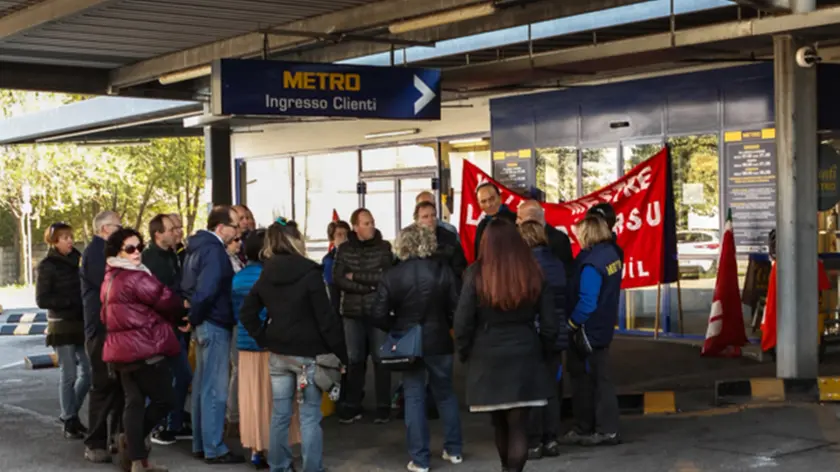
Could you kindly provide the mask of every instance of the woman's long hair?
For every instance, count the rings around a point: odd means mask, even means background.
[[[282,218],[278,218],[276,222],[269,226],[265,234],[263,249],[261,255],[264,261],[275,255],[284,254],[295,254],[305,256],[306,253],[303,238],[295,222],[291,220],[286,220]]]
[[[478,256],[475,282],[477,294],[482,304],[504,311],[509,311],[528,304],[535,304],[540,295],[543,279],[541,270],[531,250],[519,234],[515,225],[504,220],[494,219],[488,225],[483,235]]]

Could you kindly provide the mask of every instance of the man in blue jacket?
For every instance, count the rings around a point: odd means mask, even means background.
[[[192,399],[193,443],[193,453],[198,458],[203,458],[207,464],[231,464],[244,462],[244,458],[230,452],[223,440],[224,427],[230,369],[230,357],[232,336],[236,321],[232,309],[231,292],[234,273],[227,251],[226,246],[239,236],[238,215],[229,205],[214,207],[208,218],[207,229],[199,231],[189,239],[183,268],[181,285],[189,310],[189,323],[194,328],[197,345]]]
[[[109,451],[109,433],[112,440],[122,415],[124,397],[120,382],[109,375],[108,366],[102,361],[102,351],[105,340],[105,328],[100,319],[101,304],[100,291],[105,272],[105,240],[121,227],[120,215],[112,211],[105,211],[97,214],[93,221],[95,236],[83,252],[80,271],[82,289],[86,342],[86,350],[90,358],[92,374],[92,386],[88,403],[89,411],[89,431],[85,441],[85,458],[89,461],[97,463],[111,462],[111,455]],[[110,432],[108,426],[109,415],[113,420]]]

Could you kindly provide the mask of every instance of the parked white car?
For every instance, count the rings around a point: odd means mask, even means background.
[[[679,264],[681,270],[698,270],[703,273],[707,273],[715,267],[719,251],[720,243],[719,237],[716,231],[699,230],[677,231],[677,245]]]

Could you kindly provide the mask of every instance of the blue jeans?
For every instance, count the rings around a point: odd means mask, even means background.
[[[183,429],[184,419],[184,408],[189,391],[189,387],[192,380],[193,373],[188,358],[188,352],[189,348],[183,335],[178,332],[178,336],[181,346],[181,352],[177,355],[169,359],[173,377],[174,399],[174,408],[168,415],[166,422],[166,429],[171,432],[178,432]]]
[[[292,470],[293,458],[289,445],[289,428],[293,413],[293,402],[297,401],[298,378],[295,367],[290,365],[283,357],[272,354],[269,362],[273,396],[273,409],[271,421],[269,450],[267,457],[271,472],[288,472]],[[308,384],[303,391],[303,403],[299,404],[303,463],[302,472],[323,472],[323,437],[321,423],[322,415],[321,411],[322,391],[314,384],[314,358],[293,357],[296,361],[305,366]]]
[[[195,328],[196,346],[196,364],[192,401],[193,452],[203,452],[207,459],[223,456],[229,452],[223,438],[230,365],[231,331],[207,321]]]
[[[403,383],[405,403],[405,422],[407,430],[407,444],[411,460],[419,467],[428,468],[430,463],[429,434],[426,404],[426,374],[428,373],[429,386],[438,408],[444,427],[444,450],[452,456],[462,454],[462,437],[458,401],[453,389],[453,355],[424,356],[425,367],[403,372]]]
[[[85,351],[84,345],[63,345],[54,347],[58,360],[60,370],[59,395],[62,422],[77,416],[91,385],[91,368],[89,358]]]

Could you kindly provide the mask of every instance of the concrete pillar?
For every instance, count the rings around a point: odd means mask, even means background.
[[[817,218],[817,83],[816,68],[803,68],[796,64],[795,56],[797,49],[807,44],[790,35],[774,36],[774,62],[777,159],[778,168],[777,183],[777,287],[778,301],[777,376],[781,378],[813,378],[817,376],[818,363]]]
[[[205,148],[205,164],[207,185],[211,185],[210,195],[213,205],[232,205],[232,180],[231,169],[232,165],[231,152],[231,136],[229,127],[213,126],[204,126]]]
[[[807,13],[812,11],[816,9],[816,0],[790,0],[790,8],[793,13]]]

